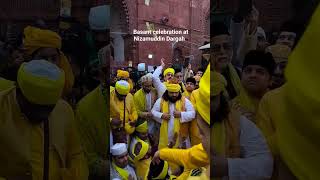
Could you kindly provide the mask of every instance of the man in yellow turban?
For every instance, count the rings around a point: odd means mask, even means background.
[[[0,177],[11,179],[80,179],[84,180],[88,178],[88,171],[87,166],[74,122],[74,113],[71,107],[68,103],[61,99],[61,95],[64,87],[65,79],[65,75],[63,71],[54,64],[44,60],[33,60],[27,63],[23,63],[18,70],[17,85],[8,83],[6,88],[2,87],[0,94],[0,122],[1,124],[0,137],[1,150],[0,155]]]
[[[213,178],[222,178],[226,177],[252,179],[250,178],[265,179],[270,178],[272,174],[273,162],[272,157],[264,138],[258,128],[249,120],[244,116],[240,116],[236,111],[230,111],[229,105],[224,93],[227,83],[224,77],[220,74],[216,72],[213,72],[211,92],[212,97],[211,100],[212,105],[211,107],[212,111],[211,118],[211,126],[213,126],[211,140],[213,143],[213,147],[211,147],[211,157],[213,164],[210,165],[213,170]],[[197,108],[201,115],[201,110],[206,107],[202,105],[198,106],[199,102],[197,100]],[[201,86],[202,78],[200,82],[200,90]]]
[[[162,97],[162,96],[166,90],[166,83],[174,77],[175,71],[173,68],[168,68],[164,70],[163,74],[164,78],[164,82],[161,82],[160,78],[158,77],[161,75],[162,71],[163,70],[165,66],[164,60],[162,57],[161,62],[161,66],[157,67],[157,68],[153,73],[152,78],[153,76],[153,85],[156,89],[158,93],[158,96],[159,98]]]
[[[109,91],[108,87],[107,80],[109,68],[108,67],[108,58],[110,55],[110,46],[105,46],[104,48],[100,49],[98,54],[100,65],[99,69],[100,73],[101,81],[99,85],[91,92],[81,99],[77,105],[76,112],[76,119],[79,131],[81,138],[82,145],[86,153],[85,153],[89,167],[90,176],[88,180],[101,180],[109,178],[109,173],[105,171],[107,170],[110,164],[109,159],[109,136],[110,132],[109,115],[109,110],[108,105],[111,104],[109,98],[110,91],[115,91],[111,86]]]
[[[137,111],[135,107],[133,96],[129,93],[130,89],[130,86],[128,82],[123,80],[117,81],[117,82],[114,90],[110,92],[110,110],[111,116],[110,114],[112,125],[112,134],[114,143],[127,142],[129,136],[128,135],[133,133],[135,129],[135,124],[138,117],[138,115]]]
[[[187,147],[190,147],[190,143],[188,135],[185,135],[184,132],[181,132],[181,124],[189,122],[195,118],[195,112],[191,102],[181,94],[180,90],[181,88],[177,81],[179,81],[175,78],[172,78],[166,85],[167,90],[165,92],[162,97],[157,100],[152,109],[152,113],[156,121],[161,124],[160,131],[159,149],[163,148],[168,147],[168,144],[171,144],[171,147],[178,147],[185,143],[186,143]],[[185,142],[182,142],[182,136],[186,136]]]
[[[63,96],[71,92],[74,82],[74,77],[71,66],[68,60],[61,50],[61,37],[56,33],[50,30],[45,30],[30,26],[29,26],[24,29],[24,34],[23,45],[25,49],[25,53],[30,56],[31,59],[44,59],[59,66],[65,73],[65,84]]]
[[[318,2],[316,6],[310,6],[316,10],[307,11],[313,14],[312,18],[303,20],[309,23],[302,37],[290,56],[288,64],[285,71],[287,82],[279,88],[272,91],[265,95],[261,101],[258,113],[257,123],[266,137],[269,145],[273,151],[273,156],[277,159],[275,168],[274,179],[319,179],[320,173],[317,163],[319,160],[320,145],[318,140],[320,136],[319,125],[319,115],[320,99],[319,92],[320,88],[319,83],[319,52],[318,47],[320,40],[320,36],[315,32],[319,32],[320,12],[320,6]],[[270,112],[263,112],[268,109]],[[308,63],[304,62],[308,58]]]
[[[276,64],[275,72],[274,72],[272,84],[272,89],[278,88],[284,84],[285,82],[284,71],[288,61],[289,55],[291,54],[291,50],[289,46],[286,45],[276,44],[277,45],[273,45],[266,48],[266,52],[270,52],[273,56],[275,60]]]
[[[164,148],[157,152],[154,156],[153,162],[159,163],[159,159],[165,160],[170,162],[174,162],[184,167],[184,172],[176,178],[182,180],[192,178],[209,179],[210,173],[209,161],[210,155],[210,135],[211,131],[210,127],[210,82],[210,65],[209,65],[200,82],[200,87],[198,90],[199,94],[196,98],[198,102],[196,106],[198,114],[197,115],[196,120],[201,133],[201,141],[202,143],[185,150]],[[216,80],[214,73],[214,80]],[[215,90],[216,86],[214,85]]]

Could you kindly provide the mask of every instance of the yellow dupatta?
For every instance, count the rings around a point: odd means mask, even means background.
[[[114,162],[112,162],[112,166],[114,167],[117,172],[121,177],[122,180],[127,180],[129,177],[129,172],[128,172],[122,168],[121,168],[117,166],[116,166]]]
[[[213,124],[213,129],[214,133],[213,138],[214,149],[216,153],[225,157],[231,158],[235,158],[240,156],[240,143],[239,130],[240,126],[239,124],[240,114],[237,112],[232,111],[229,115],[228,119],[223,120],[223,122]]]
[[[168,120],[164,120],[163,118],[161,125],[160,130],[159,144],[158,149],[160,149],[168,147]],[[179,143],[178,138],[179,140],[180,122],[180,118],[174,118],[174,134],[177,134],[178,136],[176,141],[174,147],[178,147]],[[160,105],[162,114],[163,113],[169,113],[169,101],[165,101],[162,99]],[[181,111],[183,109],[184,103],[184,98],[183,98],[175,103],[175,108],[177,111]]]
[[[239,95],[241,90],[242,84],[241,86],[241,81],[237,73],[237,72],[231,63],[229,63],[228,66],[230,79],[235,90],[238,95]]]
[[[283,108],[284,112],[281,118],[275,120],[276,131],[277,135],[276,137],[282,159],[291,171],[300,180],[320,179],[320,174],[318,162],[320,161],[319,151],[320,153],[320,143],[319,139],[320,135],[320,113],[319,109],[320,105],[320,98],[319,93],[320,89],[319,78],[319,67],[320,63],[319,58],[319,48],[320,37],[319,33],[320,27],[320,6],[319,4],[303,36],[289,58],[288,65],[286,69],[287,85],[284,90],[284,106],[279,106],[279,108]],[[308,59],[307,64],[304,60]]]

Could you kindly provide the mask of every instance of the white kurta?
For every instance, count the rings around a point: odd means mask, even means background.
[[[192,121],[195,117],[195,111],[193,107],[191,102],[187,99],[185,99],[185,107],[186,111],[181,113],[180,123],[184,123]],[[171,116],[170,120],[168,122],[168,142],[170,142],[174,137],[174,118],[175,104],[173,103],[169,103],[169,113]],[[161,124],[162,123],[162,119],[161,118],[163,113],[161,111],[160,113],[161,106],[160,108],[161,100],[163,98],[159,98],[154,105],[151,112],[152,112],[153,115],[155,120]],[[187,143],[187,147],[190,147],[190,141],[188,137]]]
[[[118,179],[122,179],[120,175],[118,173],[113,167],[114,166],[110,165],[110,174],[111,180]],[[129,171],[129,174],[134,178],[132,179],[137,180],[136,174],[133,168],[129,165],[126,165],[128,166],[124,168],[128,173]]]
[[[273,160],[272,155],[269,149],[265,139],[260,130],[256,127],[257,126],[245,117],[241,115],[240,122],[240,138],[241,158],[232,158],[234,159],[229,158],[228,161],[229,180],[249,180],[268,179],[272,176],[273,166]]]
[[[163,68],[162,66],[158,66],[156,70],[154,71],[152,75],[153,85],[156,89],[158,94],[158,96],[160,99],[166,90],[166,86],[162,83],[159,77],[161,75]]]

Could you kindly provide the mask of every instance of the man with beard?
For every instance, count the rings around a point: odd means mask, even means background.
[[[189,127],[187,126],[180,126],[186,123],[192,121],[195,117],[195,111],[191,103],[187,98],[183,97],[180,91],[181,89],[177,79],[173,77],[166,85],[167,90],[165,92],[162,97],[157,100],[152,109],[152,113],[154,117],[157,122],[161,123],[160,132],[160,137],[158,149],[166,148],[167,147],[174,148],[178,148],[182,146],[190,147],[190,141],[187,133],[188,129],[183,127]]]
[[[158,144],[159,136],[159,130],[160,124],[157,122],[153,120],[153,116],[151,112],[151,110],[154,104],[158,98],[157,97],[157,93],[156,89],[152,87],[152,74],[148,74],[143,76],[140,80],[141,80],[142,88],[135,93],[134,96],[134,100],[135,106],[137,110],[138,116],[139,118],[147,121],[148,134],[149,134],[152,145],[154,149],[156,149]]]
[[[138,115],[135,106],[133,96],[129,93],[130,89],[130,86],[128,82],[123,80],[119,80],[116,84],[114,89],[110,91],[110,114],[112,125],[111,127],[112,131],[113,143],[124,143],[128,142],[129,135],[133,133],[135,130],[135,124],[138,117]]]
[[[241,84],[239,76],[236,70],[231,63],[232,55],[233,57],[232,41],[231,37],[226,26],[222,23],[212,23],[211,26],[211,39],[213,60],[214,70],[222,74],[226,79],[228,83],[228,84],[226,88],[230,99],[232,99],[238,95],[239,95],[241,87]]]
[[[114,179],[133,180],[137,180],[137,178],[134,169],[129,165],[128,156],[127,147],[125,143],[117,143],[111,147],[112,160],[112,164],[110,168],[110,176],[112,180]]]
[[[272,157],[264,138],[258,128],[249,120],[245,117],[234,111],[230,111],[229,105],[224,94],[226,85],[226,81],[222,75],[216,72],[213,72],[213,86],[210,94],[213,95],[212,101],[213,119],[213,139],[211,139],[213,145],[211,159],[213,159],[212,169],[213,171],[213,177],[219,178],[240,179],[267,179],[271,177],[272,173],[273,162]]]
[[[280,87],[285,83],[285,79],[284,74],[285,68],[287,64],[289,55],[291,54],[291,50],[287,45],[275,44],[277,45],[273,45],[266,48],[266,52],[270,52],[273,56],[275,60],[276,64],[275,72],[274,73],[272,82],[271,89],[275,89]]]
[[[196,82],[196,80],[192,77],[190,77],[186,80],[186,84],[185,88],[186,86],[186,91],[183,92],[183,95],[190,100],[190,97],[195,88]]]
[[[78,136],[74,121],[74,113],[70,105],[61,98],[65,82],[65,74],[58,66],[45,60],[33,60],[27,63],[23,63],[18,70],[17,83],[7,83],[7,88],[3,88],[0,92],[0,121],[1,125],[0,136],[0,143],[1,147],[0,158],[0,177],[7,179],[53,179],[57,180],[66,179],[73,179],[86,180],[88,177],[88,169]]]
[[[255,115],[258,108],[259,103],[264,94],[268,91],[270,86],[272,82],[272,76],[274,71],[275,63],[271,53],[264,53],[263,51],[253,50],[245,55],[244,63],[242,69],[242,76],[241,83],[242,81],[243,90],[241,91],[239,96],[232,100],[233,108],[234,108],[241,112],[242,115],[246,117],[253,122],[255,122]]]
[[[157,67],[157,68],[153,73],[152,78],[153,76],[153,85],[156,89],[158,93],[158,96],[159,98],[162,97],[162,96],[166,90],[166,84],[170,79],[174,77],[175,71],[173,68],[169,68],[165,69],[163,73],[164,77],[164,82],[162,83],[159,77],[162,71],[165,66],[164,60],[162,57],[161,62],[161,66]]]
[[[82,98],[77,105],[76,112],[76,118],[79,131],[81,138],[82,145],[86,153],[85,153],[89,167],[90,175],[89,180],[99,180],[106,179],[110,175],[105,171],[109,166],[109,158],[108,154],[109,150],[109,137],[110,126],[108,122],[109,120],[107,115],[108,111],[108,107],[109,101],[108,95],[107,78],[108,74],[107,72],[109,68],[107,63],[110,56],[110,45],[103,47],[99,52],[99,70],[100,84],[92,91]],[[118,124],[118,121],[111,121],[111,124]]]
[[[200,93],[195,97],[198,101],[196,106],[198,110],[197,113],[196,122],[201,134],[200,144],[196,145],[191,148],[185,149],[176,149],[164,148],[155,153],[153,160],[153,164],[159,164],[161,163],[160,159],[165,160],[169,162],[174,162],[184,167],[184,172],[176,179],[210,179],[209,175],[210,173],[210,159],[209,161],[210,153],[210,135],[211,131],[210,120],[210,84],[207,83],[210,81],[210,64],[209,64],[200,82],[200,87],[197,91]]]

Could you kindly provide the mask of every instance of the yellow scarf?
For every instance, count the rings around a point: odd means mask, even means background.
[[[239,126],[239,121],[240,117],[239,113],[235,112],[231,112],[227,120],[226,118],[222,123],[215,123],[213,126],[214,135],[213,136],[213,141],[216,153],[225,157],[231,158],[235,158],[240,156],[240,147]]]
[[[284,110],[284,112],[280,118],[274,120],[276,128],[276,135],[281,157],[282,159],[294,175],[299,179],[307,180],[314,179],[319,179],[320,174],[318,162],[320,161],[319,151],[320,153],[320,144],[319,140],[320,134],[320,113],[319,109],[320,105],[320,97],[319,93],[320,89],[319,78],[320,73],[318,68],[320,64],[319,57],[319,48],[320,37],[319,33],[320,27],[320,6],[319,4],[304,34],[298,44],[289,58],[288,65],[286,69],[287,85],[284,90],[284,106],[278,106]],[[304,62],[308,58],[308,63]]]
[[[134,102],[138,112],[145,111],[147,110],[146,101],[146,95],[142,88],[141,89],[137,91],[134,95]],[[155,89],[153,89],[150,91],[151,95],[151,103],[154,104],[155,100],[156,102],[157,96]]]
[[[241,108],[247,112],[253,113],[255,115],[257,111],[259,104],[260,100],[256,99],[253,98],[248,95],[246,91],[242,88],[241,87],[240,95],[239,95],[231,101],[233,106],[240,105]],[[252,121],[254,121],[254,119],[249,119]]]
[[[117,164],[116,166],[114,162],[112,162],[112,166],[114,167],[117,172],[121,177],[122,180],[127,180],[129,177],[129,172],[128,172],[124,169],[117,166]]]
[[[228,66],[229,72],[229,76],[233,86],[237,94],[239,95],[241,90],[242,84],[241,86],[241,81],[235,69],[231,63],[229,63]]]
[[[162,149],[163,148],[168,147],[168,120],[164,120],[163,118],[160,129],[160,136],[158,149]],[[178,141],[180,133],[179,134],[180,128],[180,119],[178,118],[174,118],[174,135],[175,133],[179,136],[178,137],[175,143],[174,147],[178,147],[179,143],[179,141]],[[162,98],[161,101],[161,112],[164,113],[169,113],[169,101],[164,101]],[[182,99],[176,102],[175,105],[175,109],[178,111],[182,111],[183,108],[184,110],[184,98],[182,98]]]
[[[186,89],[183,93],[183,94],[186,98],[190,99],[191,94],[193,93],[191,91],[191,93],[187,91]]]

